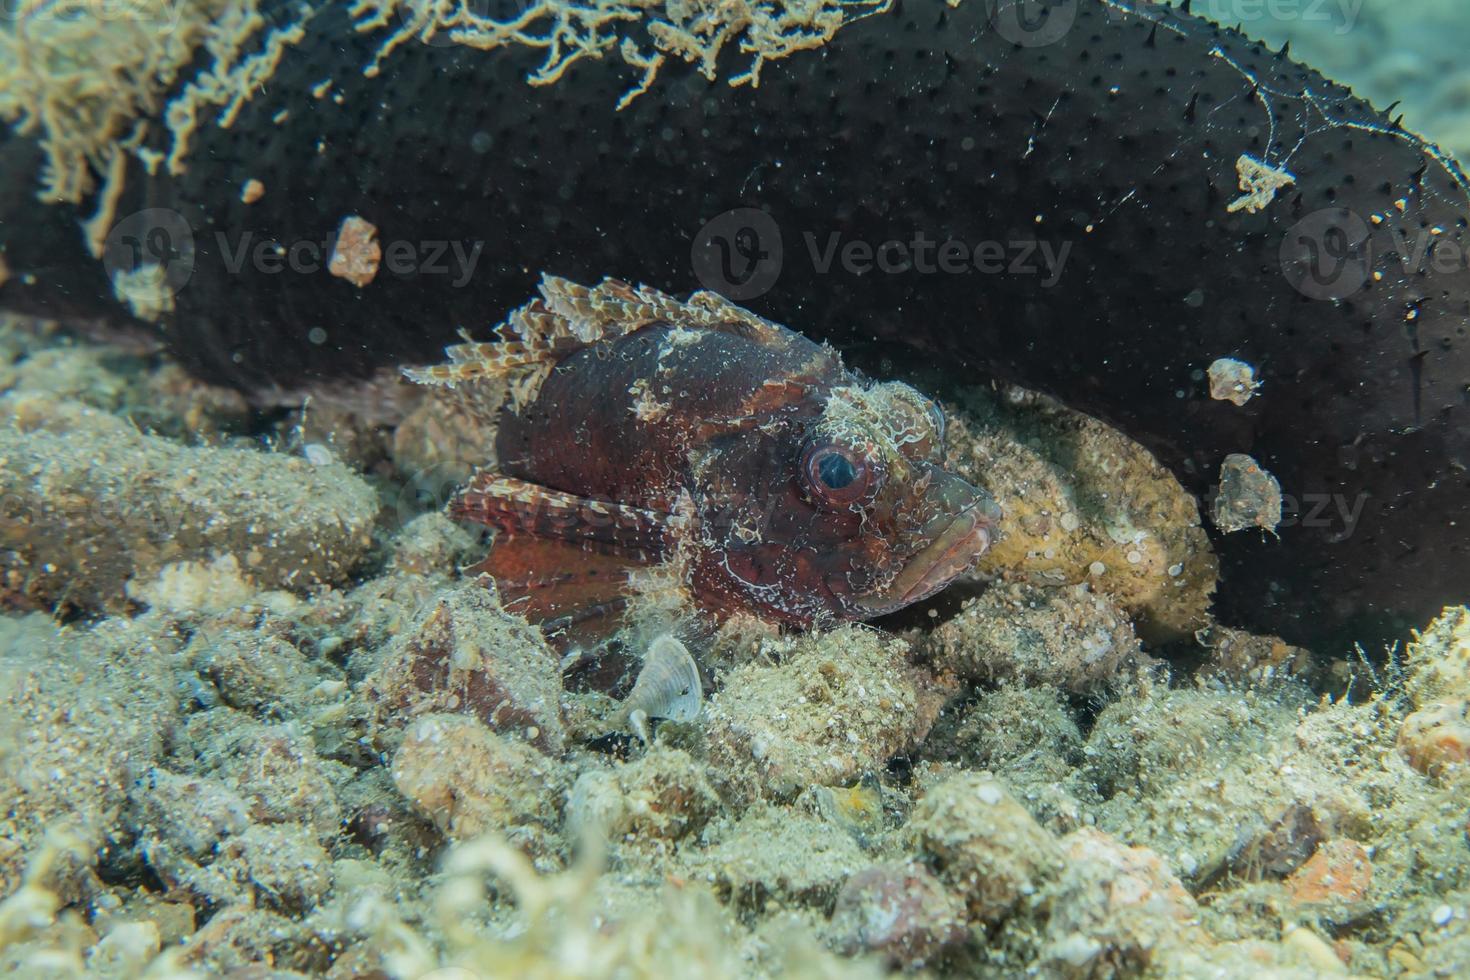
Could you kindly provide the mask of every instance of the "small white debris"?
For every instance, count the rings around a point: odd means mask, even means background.
[[[1273,201],[1278,191],[1295,183],[1295,176],[1283,168],[1275,167],[1248,154],[1241,154],[1236,164],[1240,188],[1245,194],[1229,204],[1226,210],[1231,214],[1242,210],[1252,214],[1259,212]]]
[[[1433,911],[1431,917],[1433,923],[1437,926],[1442,927],[1446,925],[1453,919],[1454,915],[1453,910],[1448,904],[1437,906]]]
[[[328,447],[319,443],[310,443],[303,446],[302,452],[306,460],[316,466],[325,466],[334,462],[334,456]]]
[[[1251,365],[1233,358],[1219,358],[1211,364],[1208,370],[1210,385],[1210,395],[1212,399],[1231,402],[1237,406],[1244,406],[1260,388],[1262,383],[1255,379],[1255,370]]]

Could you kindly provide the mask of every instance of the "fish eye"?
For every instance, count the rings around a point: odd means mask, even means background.
[[[869,495],[878,481],[876,469],[864,455],[843,444],[829,442],[817,442],[808,446],[804,453],[801,469],[803,480],[809,493],[817,502],[837,506],[859,502]]]

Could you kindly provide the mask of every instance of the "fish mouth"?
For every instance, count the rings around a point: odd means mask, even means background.
[[[969,569],[989,547],[999,510],[993,502],[983,499],[963,510],[927,545],[915,555],[885,588],[859,597],[856,602],[865,620],[885,615],[933,595]]]

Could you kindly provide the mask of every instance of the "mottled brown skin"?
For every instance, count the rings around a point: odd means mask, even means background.
[[[797,627],[873,618],[930,595],[971,566],[988,545],[998,511],[987,495],[941,468],[943,418],[937,406],[904,384],[866,384],[847,371],[834,351],[732,307],[728,322],[651,322],[561,356],[528,404],[504,410],[497,436],[498,473],[478,477],[453,509],[456,514],[500,529],[485,570],[511,597],[526,595],[536,619],[573,618],[625,591],[627,569],[674,560],[698,606],[718,616],[740,611]]]

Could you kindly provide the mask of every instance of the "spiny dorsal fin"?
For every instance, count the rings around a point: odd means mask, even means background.
[[[740,335],[764,344],[784,342],[780,328],[709,291],[697,291],[686,304],[648,285],[636,287],[611,277],[592,288],[546,273],[538,288],[542,296],[513,311],[496,330],[498,341],[477,342],[460,332],[466,342],[447,348],[448,363],[420,368],[404,368],[404,376],[416,383],[451,387],[484,379],[507,379],[517,409],[533,400],[549,371],[568,354],[603,341],[620,338],[656,322],[694,330],[716,330]]]

